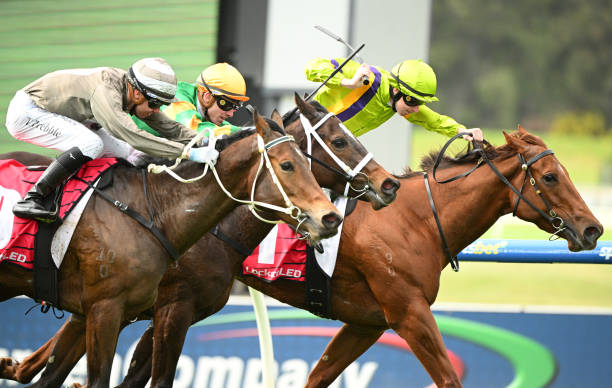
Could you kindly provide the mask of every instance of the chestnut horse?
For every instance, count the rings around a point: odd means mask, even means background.
[[[334,168],[339,168],[338,163],[346,167],[364,165],[351,181],[351,190],[348,195],[365,194],[360,198],[369,200],[374,210],[391,203],[400,184],[379,165],[370,159],[370,155],[356,139],[340,125],[340,121],[317,102],[306,103],[296,94],[295,99],[299,112],[308,122],[298,120],[299,116],[288,117],[286,131],[294,136],[296,140],[304,150],[308,149],[306,132],[303,125],[317,131],[315,136],[311,133],[310,137],[318,136],[328,150],[333,150],[333,156],[324,150],[322,145],[312,139],[312,158],[318,162],[313,164],[313,172],[320,185],[338,192],[345,192],[347,175],[332,172]],[[225,285],[232,282],[233,268],[228,268],[224,275],[225,263],[216,263],[219,258],[210,260],[210,266],[205,265],[201,258],[202,249],[207,250],[209,238],[213,243],[220,244],[218,239],[209,234],[203,237],[201,242],[188,251],[175,265],[170,267],[162,279],[158,297],[162,306],[169,304],[166,298],[180,293],[179,289],[199,289],[197,294],[191,295],[205,304],[208,297],[200,297],[210,292],[212,301],[223,297],[223,303],[216,303],[215,311],[210,311],[207,316],[224,306],[229,296],[229,290]],[[43,367],[52,350],[55,360],[54,364],[47,367],[41,379],[38,383],[47,386],[63,381],[65,377],[84,352],[84,342],[82,336],[84,326],[79,317],[73,316],[65,324],[55,337],[35,353],[20,363],[16,363],[9,359],[0,359],[0,376],[24,383],[29,382]],[[164,357],[167,353],[171,361],[179,357],[182,347],[182,340],[191,322],[183,321],[166,334],[160,334],[160,338],[171,334],[171,349],[167,351],[163,350],[163,341],[159,346],[158,357]],[[271,228],[250,215],[245,207],[240,207],[246,213],[233,211],[255,226],[253,230],[245,228],[243,233],[260,235],[259,230],[265,230],[264,234],[256,238],[259,242]],[[30,154],[13,156],[25,164],[47,164],[43,157]],[[222,277],[205,286],[196,280],[201,277],[206,278],[215,272]],[[169,380],[171,385],[175,367],[173,366],[166,371],[166,367],[160,368],[164,375],[171,373]],[[156,326],[162,328],[169,323],[164,316],[160,325]],[[145,379],[149,379],[150,365]],[[151,315],[144,315],[143,318],[150,319]],[[221,271],[217,271],[216,265],[219,264]],[[280,116],[272,117],[279,121]],[[235,224],[242,223],[238,219]]]
[[[59,292],[61,308],[83,317],[79,319],[86,328],[85,344],[87,355],[88,381],[91,387],[107,387],[121,323],[135,317],[155,303],[158,284],[171,261],[169,253],[152,234],[147,232],[133,219],[122,214],[107,201],[94,194],[87,205],[70,243],[59,272]],[[313,244],[335,234],[342,218],[320,188],[309,170],[307,162],[297,145],[277,124],[254,113],[255,130],[241,131],[235,136],[219,142],[218,146],[226,145],[218,160],[215,168],[225,187],[234,196],[240,199],[250,198],[275,205],[277,217],[303,230]],[[147,203],[151,203],[155,213],[153,221],[160,228],[174,248],[182,255],[207,231],[239,204],[220,189],[211,171],[202,179],[190,184],[179,184],[167,174],[149,176],[145,192],[137,169],[125,166],[115,168],[113,186],[104,190],[107,195],[123,202],[140,214],[147,214]],[[0,271],[0,300],[5,300],[22,294],[33,297],[32,272],[10,264]],[[203,165],[184,161],[175,171],[181,176],[195,176],[203,170]],[[99,268],[101,256],[107,260],[108,276],[102,276]],[[261,169],[264,159],[270,167]]]

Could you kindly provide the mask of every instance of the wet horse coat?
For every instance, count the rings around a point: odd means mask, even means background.
[[[430,309],[437,295],[441,271],[449,264],[433,216],[421,174],[408,174],[402,178],[398,201],[376,213],[360,202],[352,215],[345,220],[337,264],[332,281],[332,304],[335,318],[346,323],[332,340],[308,380],[307,387],[327,386],[353,361],[373,344],[387,328],[391,328],[406,340],[437,386],[461,386],[448,358],[441,336]],[[210,235],[206,235],[206,246],[211,255],[205,258],[189,253],[181,259],[181,270],[169,272],[160,285],[160,289],[182,283],[181,291],[167,295],[161,292],[155,307],[155,327],[147,329],[135,351],[130,370],[122,386],[129,387],[144,386],[149,377],[153,340],[157,351],[160,341],[165,343],[166,354],[160,355],[154,350],[153,370],[174,371],[176,360],[163,355],[179,354],[187,325],[218,311],[225,303],[230,291],[233,274],[245,283],[279,300],[300,308],[306,308],[304,284],[281,279],[271,284],[252,277],[240,277],[242,255]],[[486,166],[482,166],[468,177],[445,185],[436,184],[429,176],[432,193],[451,253],[456,254],[476,239],[502,215],[512,212],[518,197]],[[531,171],[544,196],[569,228],[560,235],[566,239],[571,250],[592,249],[603,230],[574,187],[565,169],[552,154],[531,165]],[[507,144],[489,151],[494,164],[514,186],[520,187],[525,175],[518,153],[529,159],[543,152],[546,147],[541,140],[520,128],[518,132],[506,137]],[[238,213],[246,211],[241,207],[222,221],[221,228],[246,247],[254,247],[267,233],[268,228],[261,226],[253,232],[257,224],[254,219],[246,220]],[[516,215],[552,233],[556,228],[521,200]],[[444,160],[439,175],[454,176],[472,167],[477,161],[468,157],[456,161]],[[546,209],[533,189],[529,186],[522,192],[531,202]],[[48,357],[43,348],[25,367],[39,366]],[[153,378],[160,382],[169,376],[160,374]],[[207,268],[199,273],[190,273],[188,269]],[[424,168],[430,170],[431,160]]]
[[[111,366],[121,322],[131,319],[154,303],[159,282],[170,261],[169,255],[156,238],[143,230],[137,222],[117,211],[106,201],[94,196],[88,204],[75,233],[60,270],[59,291],[61,308],[76,314],[73,319],[86,326],[85,342],[88,358],[88,381],[92,387],[108,387]],[[222,193],[210,174],[199,182],[190,184],[179,184],[167,175],[150,176],[148,182],[149,201],[155,212],[154,221],[181,254],[238,204]],[[333,206],[326,198],[309,171],[306,161],[292,141],[285,141],[267,151],[273,168],[290,200],[307,216],[301,226],[314,242],[334,234],[341,219]],[[281,138],[282,134],[269,128],[273,124],[254,114],[257,132],[231,141],[219,159],[216,168],[226,187],[238,198],[248,198],[255,180],[260,159],[260,149],[256,141],[260,135],[266,143]],[[146,201],[138,173],[135,169],[118,167],[116,172],[113,186],[105,191],[111,196],[123,201],[142,214],[147,214]],[[24,294],[32,297],[31,273],[9,265],[0,272],[0,301]],[[265,172],[256,183],[255,198],[284,206],[285,202],[271,181],[269,173]],[[195,176],[201,172],[203,166],[188,161],[177,169],[180,175]],[[284,214],[279,214],[282,219],[297,226],[297,221]],[[99,269],[103,264],[110,270],[103,274]]]
[[[206,241],[221,242],[209,233],[192,249],[167,271],[162,282],[166,286],[160,289],[158,299],[169,303],[180,297],[189,298],[178,303],[186,306],[197,299],[205,305],[208,293],[215,301],[208,311],[208,316],[223,306],[229,294],[228,282],[231,286],[233,271],[233,263],[224,263],[224,256],[210,257],[210,264],[204,264],[201,252],[207,252]],[[43,365],[52,350],[56,357],[57,362],[45,370],[41,380],[47,384],[62,381],[82,354],[83,340],[79,334],[83,329],[83,323],[76,317],[72,317],[46,346],[44,355],[42,350],[17,365],[6,363],[13,362],[5,358],[0,364],[4,377],[11,378],[24,382],[29,381]],[[313,126],[321,124],[317,132],[329,148],[333,150],[336,156],[351,167],[357,166],[367,153],[354,137],[340,128],[338,118],[330,117],[323,121],[327,113],[318,103],[306,104],[296,95],[297,105]],[[371,199],[373,208],[379,208],[394,200],[398,184],[381,166],[370,160],[364,167],[363,172],[353,180],[352,186],[360,191],[366,183],[369,187],[362,198]],[[165,316],[156,327],[163,328],[170,324],[167,332],[161,333],[157,338],[162,339],[159,351],[167,344],[171,347],[155,354],[169,360],[161,370],[165,376],[171,373],[170,380],[174,374],[174,368],[170,362],[181,352],[183,336],[190,324],[190,319],[180,315],[176,322],[171,313],[168,321]],[[322,167],[322,164],[313,164],[313,169],[320,184],[338,191],[343,191],[346,184],[344,178]],[[242,229],[240,219],[235,230],[248,234],[259,233],[260,229],[270,230],[271,226],[258,221],[243,207],[246,213],[238,212],[242,218],[254,220],[255,230]],[[296,140],[304,149],[306,138],[296,116],[286,130],[295,136]],[[338,168],[332,159],[314,143],[312,155],[325,164]],[[198,279],[214,276],[209,282],[199,283]],[[184,293],[192,287],[197,293]],[[222,302],[218,303],[219,295],[224,298]],[[149,365],[147,372],[147,379],[151,369]]]

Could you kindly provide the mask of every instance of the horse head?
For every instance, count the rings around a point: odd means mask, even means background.
[[[512,181],[513,185],[519,189],[523,198],[513,191],[510,191],[510,202],[514,213],[520,218],[534,223],[541,229],[564,238],[568,241],[568,248],[572,251],[588,250],[596,247],[597,239],[603,234],[603,228],[600,222],[596,219],[580,195],[572,182],[566,169],[548,148],[540,138],[527,132],[524,128],[519,125],[518,131],[509,135],[504,132],[507,144],[501,147],[508,147],[516,152],[520,167]]]
[[[298,232],[307,237],[308,241],[315,244],[321,239],[331,237],[337,233],[337,229],[342,221],[342,217],[324,194],[311,172],[309,168],[308,162],[291,136],[287,136],[282,128],[272,120],[267,120],[254,111],[253,119],[258,135],[263,141],[258,143],[259,153],[269,161],[262,159],[260,165],[253,163],[248,179],[252,188],[252,198],[256,201],[266,198],[268,202],[280,204],[286,206],[282,212],[277,210],[281,208],[272,209],[280,219],[296,227]],[[261,165],[265,163],[270,165],[270,170],[264,169]]]
[[[339,119],[317,102],[306,102],[295,92],[294,98],[298,111],[285,119],[287,132],[292,134],[301,148],[311,159],[311,168],[320,185],[341,194],[369,201],[375,210],[379,209],[390,204],[395,198],[400,184],[396,179],[372,158],[372,156],[350,131],[349,132]]]

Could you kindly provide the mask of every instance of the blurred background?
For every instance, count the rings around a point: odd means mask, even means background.
[[[612,2],[565,0],[517,0],[509,3],[471,0],[392,0],[375,2],[363,0],[310,1],[280,0],[146,0],[90,2],[71,0],[1,0],[0,5],[0,105],[0,152],[24,150],[55,156],[55,152],[13,140],[4,127],[7,105],[16,91],[46,73],[59,69],[110,66],[126,69],[142,57],[163,57],[173,66],[180,80],[194,82],[199,73],[211,63],[226,61],[237,67],[244,75],[252,104],[268,116],[275,107],[282,113],[292,108],[293,93],[309,93],[319,85],[305,80],[303,66],[314,57],[348,56],[350,50],[314,28],[315,24],[330,29],[355,47],[366,43],[360,55],[368,63],[388,69],[404,59],[421,58],[437,71],[439,102],[428,105],[437,112],[450,116],[468,127],[481,127],[491,144],[503,144],[502,130],[513,131],[520,124],[541,137],[565,166],[585,200],[606,229],[602,240],[612,239],[612,19]],[[612,309],[612,267],[608,265],[463,263],[460,273],[444,270],[437,305],[445,302],[500,304],[518,306],[580,306]],[[395,117],[379,128],[359,138],[387,170],[400,174],[407,165],[418,170],[421,156],[441,147],[447,139]],[[548,235],[522,221],[504,215],[483,237],[547,240]],[[247,112],[238,112],[232,121],[240,125],[248,120]]]

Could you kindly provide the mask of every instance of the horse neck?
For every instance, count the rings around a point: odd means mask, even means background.
[[[510,189],[505,185],[488,165],[483,165],[468,176],[446,184],[431,184],[432,195],[436,206],[444,234],[450,250],[454,256],[484,233],[503,215],[511,212]],[[517,158],[510,157],[494,162],[495,166],[510,182],[515,175],[521,171]],[[469,168],[465,165],[442,170],[443,174],[439,172],[435,175],[448,177],[457,175]],[[431,224],[435,229],[435,235],[439,234],[434,220]],[[432,213],[430,208],[428,213]]]
[[[240,204],[227,196],[219,186],[212,172],[208,171],[207,175],[202,179],[192,183],[181,183],[164,173],[156,176],[151,176],[149,187],[151,202],[156,214],[155,222],[164,232],[175,248],[181,253],[185,251],[199,239],[209,230]],[[257,155],[253,152],[249,153],[244,150],[231,150],[235,147],[229,147],[226,151],[231,157],[220,157],[215,167],[221,181],[227,190],[236,198],[244,199],[250,194],[248,184],[247,174],[251,175],[252,166]],[[182,162],[186,165],[176,170],[179,176],[186,177],[192,177],[200,175],[204,169],[204,165],[190,162]]]
[[[222,232],[230,237],[237,242],[243,247],[251,251],[255,249],[272,229],[276,224],[266,223],[259,220],[254,216],[246,206],[239,206],[220,222],[219,226]],[[246,258],[242,255],[239,262],[241,262]],[[233,249],[228,245],[228,249]]]

